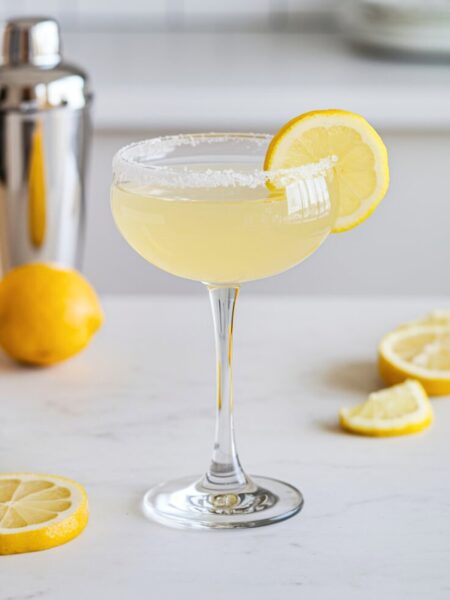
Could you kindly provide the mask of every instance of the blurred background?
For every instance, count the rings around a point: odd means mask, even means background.
[[[275,132],[287,119],[310,109],[337,107],[361,113],[379,130],[390,152],[392,182],[389,194],[374,216],[359,228],[344,235],[331,236],[323,248],[300,267],[277,277],[248,285],[250,291],[284,294],[293,293],[377,294],[450,294],[450,279],[447,275],[450,255],[450,3],[430,1],[230,0],[221,3],[202,0],[35,0],[1,0],[0,19],[24,15],[47,15],[57,18],[61,25],[65,61],[78,63],[89,73],[95,95],[93,145],[90,158],[87,195],[87,231],[83,270],[100,293],[201,293],[201,286],[170,276],[147,264],[130,248],[116,230],[108,207],[112,156],[120,147],[132,141],[159,134],[215,130]]]

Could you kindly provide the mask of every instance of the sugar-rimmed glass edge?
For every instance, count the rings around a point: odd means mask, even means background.
[[[113,183],[118,184],[130,182],[137,186],[153,185],[178,188],[196,188],[241,187],[255,188],[270,182],[277,187],[286,187],[299,181],[325,175],[337,160],[336,156],[330,156],[313,163],[286,169],[267,170],[261,169],[246,170],[232,169],[205,169],[201,171],[192,169],[187,166],[175,168],[169,165],[153,164],[144,164],[138,160],[144,158],[149,161],[162,159],[181,146],[195,147],[201,144],[216,144],[237,141],[248,141],[258,146],[268,145],[274,136],[267,134],[242,133],[200,133],[196,134],[183,134],[151,138],[132,143],[120,149],[113,158]]]

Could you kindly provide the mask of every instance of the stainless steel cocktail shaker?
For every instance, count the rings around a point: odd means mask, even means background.
[[[69,266],[78,266],[84,227],[84,185],[86,161],[90,134],[90,108],[92,96],[86,75],[80,68],[62,63],[59,27],[54,20],[46,18],[21,18],[8,21],[3,26],[0,74],[0,268],[2,273],[19,264],[35,261],[54,261]]]

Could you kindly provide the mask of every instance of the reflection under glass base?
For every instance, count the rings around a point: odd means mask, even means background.
[[[186,477],[164,483],[152,488],[145,494],[142,505],[144,514],[150,519],[177,528],[202,528],[225,529],[257,527],[282,521],[298,513],[303,505],[303,496],[295,487],[275,479],[255,476],[247,479],[247,485],[236,491],[231,490],[218,492],[209,487],[205,478]]]

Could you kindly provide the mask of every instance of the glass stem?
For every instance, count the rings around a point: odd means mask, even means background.
[[[237,454],[234,436],[233,417],[232,362],[232,349],[233,327],[235,305],[239,292],[239,287],[220,287],[208,286],[214,324],[217,368],[217,404],[215,440],[211,464],[202,484],[215,491],[238,491],[248,487],[249,481],[242,468]]]

